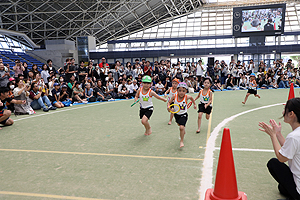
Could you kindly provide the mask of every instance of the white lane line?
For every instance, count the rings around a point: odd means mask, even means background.
[[[122,102],[120,101],[115,101],[111,102],[111,101],[109,102],[103,102],[95,103],[88,105],[84,105],[80,107],[65,108],[62,110],[49,111],[49,112],[37,115],[38,114],[31,115],[31,116],[18,119],[14,119],[14,121],[20,121],[26,119],[35,118],[33,117],[38,117],[46,115],[54,114],[62,112],[74,110],[84,108],[95,106],[101,105],[109,103],[118,102]]]
[[[233,151],[240,151],[255,152],[270,152],[274,153],[274,150],[266,149],[256,149],[242,148],[232,148]],[[216,147],[215,150],[220,150],[220,147]]]
[[[248,110],[237,114],[232,116],[225,119],[215,127],[211,134],[211,135],[208,140],[206,146],[205,154],[204,158],[202,171],[202,175],[199,192],[200,197],[199,198],[200,200],[204,200],[205,197],[205,193],[207,189],[212,188],[213,184],[212,185],[213,173],[213,153],[215,149],[215,142],[219,133],[221,130],[227,123],[240,116],[248,113],[262,109],[269,108],[274,106],[283,105],[283,103],[276,103],[278,104],[274,104],[260,107]]]

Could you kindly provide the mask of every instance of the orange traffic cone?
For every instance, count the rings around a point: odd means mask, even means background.
[[[295,98],[294,90],[294,86],[292,82],[291,84],[289,93],[288,100],[289,100],[293,98]]]
[[[230,131],[228,128],[224,128],[222,142],[219,156],[219,160],[217,170],[215,184],[215,188],[213,189],[208,189],[206,192],[205,196],[205,200],[247,200],[247,196],[244,192],[240,192],[238,191],[236,178],[232,148],[230,136]]]

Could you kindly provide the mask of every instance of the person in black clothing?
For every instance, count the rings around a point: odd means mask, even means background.
[[[272,19],[270,18],[269,18],[267,23],[268,24],[264,25],[264,31],[274,31],[274,25],[270,24],[272,23]]]
[[[71,76],[74,75],[75,75],[76,71],[77,72],[75,68],[75,65],[72,65],[71,61],[70,59],[66,59],[66,67],[65,65],[64,69],[66,76],[66,81],[69,82]]]
[[[97,101],[106,101],[109,99],[105,97],[105,89],[102,85],[102,83],[100,79],[98,79],[97,82],[97,86],[95,87],[93,93],[94,91],[94,96],[96,97]]]
[[[25,104],[26,102],[26,100],[16,100],[9,97],[9,88],[5,87],[1,87],[0,90],[0,124],[4,125],[5,126],[9,126],[13,124],[15,122],[10,118],[11,114],[11,111],[9,110],[4,110],[5,104],[6,102],[16,104]],[[2,129],[1,126],[0,129]]]
[[[55,68],[52,64],[53,64],[51,59],[48,59],[47,62],[49,72],[49,74],[52,70],[55,76],[57,73],[56,69]]]
[[[84,65],[84,61],[80,61],[80,65],[78,69],[79,81],[79,82],[83,83],[82,82],[88,74],[87,71],[86,67]]]

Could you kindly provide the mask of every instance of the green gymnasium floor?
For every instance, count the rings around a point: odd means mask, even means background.
[[[46,113],[38,111],[36,115],[12,117],[15,121],[14,125],[0,130],[0,154],[1,158],[0,171],[0,199],[10,200],[15,199],[122,199],[200,199],[200,193],[203,163],[206,146],[207,138],[217,125],[227,118],[245,111],[274,104],[286,102],[289,90],[285,89],[276,90],[258,90],[261,100],[250,96],[246,105],[241,104],[247,91],[227,91],[214,93],[213,109],[211,123],[203,117],[201,133],[196,135],[197,125],[197,112],[192,108],[188,109],[189,117],[186,129],[185,148],[179,149],[179,129],[173,120],[172,126],[167,125],[169,114],[166,110],[166,103],[155,99],[154,104],[155,109],[150,121],[153,133],[149,136],[143,136],[144,128],[140,122],[138,114],[139,109],[138,105],[131,108],[133,100],[129,100],[81,105],[60,109]],[[239,191],[247,193],[249,200],[271,200],[283,198],[278,192],[276,183],[269,174],[266,165],[267,161],[276,155],[272,152],[266,150],[272,150],[272,146],[269,136],[258,130],[258,121],[267,121],[271,118],[284,122],[280,118],[284,106],[280,104],[246,113],[238,116],[224,126],[230,128],[234,157]],[[214,168],[212,176],[215,177],[219,152],[217,148],[213,155],[213,164]],[[215,145],[220,148],[222,129],[218,134]],[[283,134],[287,135],[291,130],[288,125],[283,124]],[[300,89],[295,89],[295,93],[298,97]],[[263,151],[254,151],[256,148]]]

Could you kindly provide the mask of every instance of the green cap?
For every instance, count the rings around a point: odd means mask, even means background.
[[[149,83],[153,82],[152,81],[151,77],[147,75],[142,78],[142,82]]]

